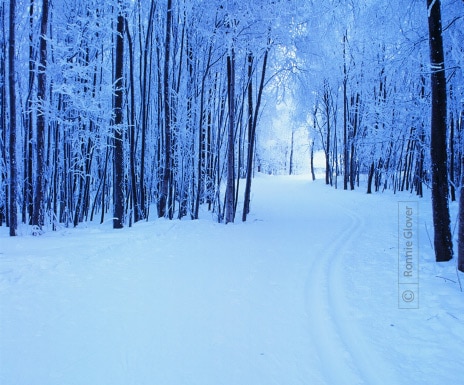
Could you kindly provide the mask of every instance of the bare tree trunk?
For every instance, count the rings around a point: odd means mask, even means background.
[[[450,129],[450,136],[449,143],[450,149],[449,154],[450,152],[450,158],[449,162],[450,166],[449,174],[450,180],[450,189],[451,201],[455,201],[456,199],[455,188],[455,150],[454,145],[455,135],[454,130],[455,132],[455,123],[454,116],[455,115],[451,114]]]
[[[48,0],[43,0],[42,7],[42,16],[40,30],[39,59],[39,65],[37,79],[37,97],[38,101],[37,122],[37,138],[36,181],[32,224],[37,226],[42,227],[44,223],[45,171],[45,129],[46,121],[44,104],[46,99],[46,78],[47,56],[47,37],[49,6]]]
[[[375,163],[373,160],[369,169],[367,185],[367,194],[371,194],[372,192],[372,183],[374,175],[375,169]]]
[[[343,50],[344,62],[343,70],[344,74],[343,87],[343,125],[344,129],[343,134],[343,156],[344,170],[343,185],[344,190],[348,190],[348,181],[350,173],[350,169],[348,143],[348,105],[347,84],[348,80],[347,76],[346,57],[346,43],[347,37],[345,32],[343,39],[344,46]]]
[[[227,181],[226,188],[225,211],[225,220],[226,224],[234,221],[235,213],[235,201],[234,203],[235,195],[235,149],[234,142],[235,120],[235,54],[233,46],[227,58],[228,97],[229,124],[228,135],[227,160]]]
[[[459,220],[458,241],[458,270],[464,273],[464,195],[463,188],[461,187],[460,191],[459,204]],[[464,126],[464,110],[461,113],[459,126]],[[461,169],[464,168],[464,156],[461,152],[460,165]],[[464,185],[464,177],[461,173],[461,186]]]
[[[250,51],[247,58],[248,66],[248,87],[247,91],[248,113],[248,149],[247,164],[246,177],[245,190],[244,205],[242,215],[242,221],[246,221],[247,216],[249,212],[251,193],[252,165],[253,167],[252,160],[253,154],[252,141],[254,141],[253,124],[253,116],[254,112],[253,105],[253,83],[252,79],[253,61],[253,55]]]
[[[123,119],[124,81],[123,77],[124,73],[124,25],[125,27],[124,16],[119,9],[117,20],[116,50],[115,57],[115,87],[116,89],[114,99],[114,170],[113,197],[113,229],[123,228],[124,218],[124,158],[123,137],[124,139],[122,124],[123,126]],[[119,0],[118,3],[122,8],[122,2]]]
[[[33,141],[33,112],[34,108],[33,93],[35,74],[35,65],[36,59],[34,51],[33,33],[34,25],[34,0],[31,0],[29,6],[29,80],[29,85],[27,101],[27,106],[28,110],[25,117],[25,133],[26,137],[24,141],[24,191],[23,198],[24,200],[22,214],[23,212],[23,222],[31,224],[33,213]]]
[[[256,137],[256,131],[258,120],[259,111],[261,106],[262,95],[264,89],[267,66],[269,48],[267,48],[264,54],[261,76],[255,110],[252,107],[249,111],[252,116],[251,132],[249,132],[249,141],[247,165],[247,171],[245,191],[243,212],[242,215],[242,221],[246,221],[246,217],[250,210],[251,188],[251,183],[252,179]],[[248,98],[250,103],[252,102],[252,93],[251,72],[249,73],[250,81],[250,86]],[[251,63],[249,69],[252,70]]]
[[[135,128],[136,124],[135,113],[135,91],[134,68],[134,56],[133,45],[128,23],[126,18],[125,23],[125,31],[128,41],[129,57],[130,101],[128,109],[129,138],[130,144],[130,152],[129,156],[130,162],[129,168],[131,185],[131,196],[134,209],[134,222],[138,222],[143,216],[141,208],[138,199],[138,189],[136,168],[137,164],[136,159],[136,132]]]
[[[459,219],[458,240],[458,270],[464,273],[464,192],[462,186],[460,190],[459,205]]]
[[[9,77],[10,126],[9,129],[9,155],[10,165],[9,169],[10,173],[9,214],[9,236],[16,236],[18,223],[17,222],[17,206],[16,202],[17,194],[17,171],[16,148],[16,97],[15,74],[15,16],[16,0],[10,0],[9,23],[9,45],[8,49]]]
[[[316,180],[314,165],[314,141],[311,141],[310,148],[310,166],[312,179],[313,181]]]
[[[328,82],[327,79],[324,83],[324,94],[323,98],[327,124],[327,134],[326,139],[325,158],[326,164],[325,183],[328,185],[332,185],[332,168],[330,160],[331,154],[331,134],[330,111],[330,99]]]
[[[159,206],[159,215],[172,219],[173,217],[170,186],[172,177],[171,140],[171,117],[169,72],[169,68],[171,52],[172,15],[172,0],[168,0],[167,3],[166,24],[165,47],[164,69],[163,80],[164,106],[164,156],[161,191]]]
[[[193,219],[199,219],[199,210],[202,193],[205,188],[204,183],[207,179],[207,171],[208,167],[207,163],[207,159],[210,155],[210,150],[208,147],[208,142],[210,139],[210,135],[208,135],[204,127],[205,102],[206,80],[211,66],[212,50],[212,44],[209,45],[207,63],[202,78],[200,96],[199,117],[199,126],[198,133],[199,137],[198,142],[197,178],[197,182],[193,213]],[[211,115],[208,111],[208,117]],[[208,129],[211,127],[208,123]],[[202,171],[204,168],[204,176]]]
[[[428,12],[429,39],[431,70],[432,103],[431,120],[431,142],[430,146],[431,152],[432,178],[432,199],[434,230],[434,242],[436,261],[439,262],[451,260],[453,256],[452,240],[450,228],[450,218],[448,196],[449,196],[446,135],[447,123],[447,95],[441,21],[441,0],[427,0]]]
[[[146,142],[146,137],[147,133],[149,104],[150,99],[149,92],[149,84],[151,71],[148,70],[149,66],[149,56],[151,64],[152,40],[153,23],[154,25],[153,17],[156,5],[155,1],[152,0],[147,25],[148,25],[143,53],[143,66],[141,73],[142,78],[141,80],[142,84],[141,89],[142,94],[141,97],[143,101],[141,112],[141,144],[140,167],[140,178],[139,182],[140,188],[140,210],[139,219],[145,219],[148,217],[148,210],[146,204],[145,166]],[[135,88],[135,83],[131,85]]]
[[[355,186],[356,176],[358,170],[357,166],[356,157],[356,148],[355,143],[360,117],[360,110],[359,112],[361,102],[360,99],[360,94],[356,92],[356,96],[353,99],[354,115],[352,121],[352,133],[350,136],[350,155],[349,153],[350,162],[349,169],[350,175],[349,179],[350,183],[350,189],[354,190]]]
[[[7,154],[6,145],[7,141],[6,136],[6,129],[7,125],[6,120],[7,113],[6,112],[7,107],[6,85],[3,81],[0,85],[0,160],[5,166],[7,163]],[[6,219],[8,207],[8,190],[7,185],[8,171],[3,167],[0,172],[0,193],[4,198],[0,199],[0,226],[2,226]],[[9,40],[6,38],[5,11],[6,4],[4,2],[0,4],[0,24],[3,28],[0,43],[0,50],[6,55],[8,51],[7,45]],[[4,55],[0,61],[0,77],[6,80],[6,63],[8,59]]]
[[[105,205],[106,207],[106,196],[108,172],[108,164],[111,150],[110,149],[110,142],[109,144],[108,142],[106,151],[104,169],[102,174],[102,178],[103,184],[102,183],[101,202],[101,209],[100,224],[103,224],[106,210]]]
[[[293,175],[293,166],[294,148],[294,130],[292,130],[291,137],[290,151],[289,164],[289,175]]]

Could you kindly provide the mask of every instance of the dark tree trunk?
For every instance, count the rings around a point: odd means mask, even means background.
[[[324,85],[324,103],[327,125],[327,134],[326,139],[325,158],[326,167],[325,180],[326,185],[332,185],[332,169],[330,160],[331,156],[331,135],[330,112],[330,99],[328,82],[326,81]]]
[[[102,176],[103,186],[102,184],[101,201],[101,211],[100,224],[103,224],[106,208],[105,210],[106,202],[107,178],[108,170],[108,165],[110,157],[110,153],[111,151],[108,142],[107,150],[106,148],[105,163],[104,168]]]
[[[459,219],[458,240],[458,270],[464,273],[464,192],[462,187],[460,191],[459,204]]]
[[[9,100],[10,104],[9,109],[10,113],[9,142],[9,158],[10,162],[9,173],[10,186],[9,199],[9,236],[16,236],[18,223],[17,222],[17,206],[16,202],[17,194],[17,174],[16,151],[16,97],[15,74],[15,16],[16,0],[10,0],[9,23],[9,46],[8,52],[9,74]]]
[[[22,214],[23,212],[23,222],[31,224],[33,213],[33,142],[33,118],[34,104],[32,96],[34,86],[35,72],[35,65],[36,59],[34,51],[34,0],[31,0],[29,6],[29,80],[29,85],[27,103],[28,110],[25,119],[25,133],[26,137],[24,143],[24,170],[25,174],[24,179],[24,191],[23,198],[24,200]]]
[[[255,109],[253,110],[252,105],[249,112],[252,116],[251,132],[249,132],[249,138],[247,164],[247,170],[243,210],[242,217],[242,221],[246,221],[246,217],[250,210],[251,190],[251,185],[252,179],[256,137],[256,131],[258,119],[258,116],[261,105],[262,96],[265,84],[268,56],[269,49],[267,49],[264,55],[261,76],[258,92],[257,100]],[[252,103],[252,93],[251,72],[249,72],[250,86],[248,97],[249,103]],[[249,70],[252,70],[252,56],[250,53],[249,60]]]
[[[312,140],[310,147],[310,166],[312,179],[313,181],[316,180],[315,172],[314,167],[314,143]]]
[[[139,182],[140,188],[140,203],[139,201],[140,211],[139,215],[140,219],[148,218],[148,214],[146,200],[145,171],[146,137],[148,128],[148,107],[150,99],[149,92],[149,83],[151,71],[149,71],[149,57],[151,59],[152,45],[153,17],[156,5],[156,1],[152,1],[151,4],[148,21],[147,25],[148,25],[143,53],[143,67],[141,73],[142,78],[141,80],[142,84],[141,89],[142,94],[141,97],[144,102],[142,103],[141,126],[141,144],[140,167],[140,178]],[[135,88],[135,83],[131,85]],[[134,210],[138,210],[136,206]]]
[[[212,50],[212,45],[210,44],[208,51],[208,57],[205,71],[202,78],[200,96],[199,117],[200,115],[198,133],[199,137],[198,150],[197,173],[197,182],[193,213],[193,219],[199,219],[199,211],[201,199],[205,189],[204,182],[209,179],[207,174],[208,164],[208,157],[211,157],[209,144],[210,137],[204,128],[204,118],[205,110],[204,106],[205,104],[206,80],[211,66]],[[208,111],[207,115],[210,120],[210,114]],[[208,121],[208,125],[207,129],[210,129],[210,125]]]
[[[37,122],[37,136],[36,140],[37,144],[36,175],[34,203],[32,224],[37,226],[42,227],[44,223],[45,171],[45,133],[46,125],[45,108],[44,104],[46,99],[46,77],[47,55],[47,37],[49,6],[48,0],[43,0],[42,7],[42,16],[40,30],[39,57],[39,65],[37,79],[37,97],[38,101]]]
[[[159,215],[171,219],[173,218],[172,204],[171,199],[171,185],[172,174],[171,145],[171,116],[170,95],[169,72],[170,67],[171,45],[172,21],[172,0],[167,1],[166,23],[165,46],[164,68],[163,79],[164,109],[164,157],[160,198],[159,207]]]
[[[7,163],[7,152],[6,147],[8,143],[6,129],[7,125],[6,121],[7,113],[7,103],[6,86],[5,82],[0,82],[0,160],[5,166]],[[2,226],[8,216],[7,211],[9,210],[7,181],[8,175],[8,171],[3,167],[0,173],[0,193],[4,198],[0,199],[0,226]],[[6,6],[6,2],[2,2],[0,5],[0,22],[3,29],[2,38],[0,42],[0,49],[5,55],[9,52],[8,47],[8,40],[5,31],[7,30],[5,22],[6,18],[5,10]],[[0,61],[0,78],[7,80],[6,71],[7,58],[4,55]]]
[[[367,188],[367,194],[371,194],[372,192],[372,183],[375,171],[375,164],[374,160],[371,164],[368,175]]]
[[[346,32],[343,38],[344,47],[343,50],[344,62],[343,73],[344,71],[343,90],[343,152],[344,174],[343,182],[343,186],[344,190],[348,190],[348,181],[350,173],[349,168],[350,164],[349,161],[348,138],[348,105],[347,84],[348,80],[347,78],[346,55],[346,41],[347,37],[346,38]]]
[[[226,224],[234,221],[235,213],[234,209],[235,205],[234,199],[235,197],[235,153],[234,139],[235,125],[235,55],[233,47],[230,53],[227,57],[227,68],[228,90],[228,100],[229,122],[228,135],[227,158],[227,177],[225,207],[225,220]]]
[[[134,58],[132,38],[129,30],[129,26],[127,20],[125,20],[125,30],[128,42],[129,56],[130,101],[128,111],[129,136],[130,146],[130,152],[129,156],[130,162],[129,166],[131,186],[131,196],[134,209],[134,222],[137,222],[144,217],[138,200],[138,193],[137,174],[136,169],[137,165],[136,158],[136,132],[135,128],[136,124],[135,113],[135,91],[134,68]]]
[[[451,260],[453,255],[452,240],[450,228],[449,197],[446,132],[447,126],[447,94],[442,36],[441,13],[441,0],[427,0],[428,12],[429,39],[431,70],[432,103],[431,120],[431,142],[432,188],[432,198],[434,229],[434,242],[436,261],[438,262]]]
[[[6,100],[6,86],[5,82],[0,82],[0,162],[6,165],[7,164],[6,153],[7,155],[6,146],[7,141],[6,136],[6,115],[7,117],[6,108],[7,103]],[[7,182],[8,172],[3,167],[0,173],[0,196],[3,195],[6,199],[7,193]],[[6,211],[8,205],[5,198],[0,198],[0,226],[2,226],[6,218]],[[0,61],[0,76],[2,79],[6,79],[6,64],[7,58],[3,57]],[[0,6],[0,26],[5,27],[5,10],[6,4],[2,3]],[[8,43],[3,31],[2,39],[0,42],[2,52],[7,53],[8,51],[7,45]],[[3,28],[5,32],[6,28]]]
[[[293,165],[294,147],[294,132],[292,129],[291,138],[290,150],[289,165],[289,175],[293,175],[294,170],[293,169]]]
[[[352,121],[352,133],[350,139],[350,163],[349,167],[350,175],[349,180],[350,178],[350,189],[354,191],[358,169],[356,159],[356,151],[355,142],[358,128],[360,119],[360,110],[359,112],[361,102],[360,101],[360,95],[361,94],[357,93],[353,103],[354,111],[354,115]]]
[[[251,191],[252,169],[253,165],[252,163],[254,139],[253,126],[253,116],[254,112],[253,105],[253,83],[252,79],[253,65],[253,55],[250,51],[247,58],[248,66],[248,87],[247,92],[248,114],[248,149],[247,156],[246,179],[245,188],[244,205],[242,215],[242,221],[246,221],[247,216],[249,212],[251,196]]]
[[[124,28],[125,24],[124,17],[120,10],[117,19],[116,51],[115,58],[115,72],[114,81],[116,89],[114,99],[114,172],[113,195],[113,228],[118,229],[123,227],[124,207],[124,164],[123,141],[123,117],[124,81],[123,77],[124,73]],[[121,1],[119,1],[119,5],[122,6]]]
[[[450,166],[449,174],[450,180],[450,191],[451,201],[455,201],[456,199],[455,184],[455,157],[454,138],[455,124],[454,117],[455,116],[451,115],[450,128],[450,137],[449,141],[450,149],[449,154],[450,152],[450,158],[449,162]]]
[[[464,273],[464,192],[462,186],[460,190],[459,205],[459,220],[458,241],[458,270]],[[460,157],[460,165],[461,169],[464,169],[464,156],[461,152]],[[459,126],[463,126],[464,120],[464,111],[461,113]],[[464,177],[461,173],[461,187],[464,183]]]

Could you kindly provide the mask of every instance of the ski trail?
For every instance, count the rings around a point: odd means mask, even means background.
[[[389,383],[397,383],[390,378],[392,374],[391,368],[385,367],[384,361],[378,357],[353,319],[356,308],[350,305],[344,293],[350,289],[345,282],[347,271],[343,268],[354,261],[348,259],[347,250],[356,250],[357,242],[361,242],[362,234],[366,230],[362,217],[340,204],[333,206],[327,204],[325,211],[326,215],[330,214],[331,219],[334,225],[332,232],[334,236],[333,242],[319,255],[314,255],[313,263],[307,279],[306,296],[306,304],[310,330],[321,361],[321,369],[328,384],[346,383],[351,384],[367,384],[371,385]],[[378,373],[382,373],[380,379]]]

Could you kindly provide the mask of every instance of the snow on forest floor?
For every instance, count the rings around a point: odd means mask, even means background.
[[[461,291],[454,261],[436,265],[428,234],[432,232],[430,198],[419,199],[412,195],[390,193],[366,195],[364,190],[346,192],[328,187],[320,180],[312,182],[306,177],[278,177],[260,176],[254,181],[252,211],[248,222],[225,225],[216,223],[206,215],[199,221],[153,220],[120,230],[111,230],[111,223],[82,225],[75,229],[62,229],[35,237],[27,235],[9,239],[6,228],[0,228],[0,383],[6,385],[144,385],[161,384],[165,385],[354,384],[462,384],[464,333],[464,295]],[[419,201],[420,261],[420,309],[398,309],[398,204],[400,200]],[[457,208],[452,204],[453,228]]]

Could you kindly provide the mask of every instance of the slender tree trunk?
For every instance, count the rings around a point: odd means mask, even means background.
[[[9,209],[9,236],[16,236],[17,229],[18,225],[17,220],[17,205],[16,201],[17,195],[17,170],[16,147],[16,129],[16,96],[15,73],[15,18],[16,0],[10,0],[9,21],[9,43],[8,52],[9,74],[9,100],[10,106],[9,110],[10,114],[9,141],[9,157],[10,163],[9,172],[10,176]]]
[[[248,63],[248,88],[247,92],[248,106],[248,147],[247,162],[246,179],[245,188],[244,205],[242,215],[242,221],[246,221],[247,216],[249,212],[251,196],[252,164],[253,151],[252,146],[252,142],[254,134],[253,131],[253,116],[254,112],[253,105],[253,83],[252,79],[253,61],[253,54],[250,52],[247,59]]]
[[[225,214],[225,220],[226,224],[234,221],[235,213],[234,209],[235,205],[234,198],[235,200],[235,149],[234,142],[235,120],[235,54],[234,49],[232,46],[230,53],[227,57],[227,67],[228,89],[228,100],[229,122],[228,135],[227,158],[227,178],[226,191]]]
[[[325,155],[326,171],[325,176],[325,181],[326,185],[332,185],[332,168],[330,159],[331,157],[331,133],[330,110],[330,103],[329,88],[327,80],[324,85],[324,105],[326,118],[327,128],[326,144]]]
[[[459,204],[459,219],[458,240],[458,270],[464,273],[464,192],[462,186],[460,191]],[[462,181],[461,184],[462,185]]]
[[[447,126],[447,95],[441,21],[441,0],[427,0],[428,12],[429,39],[431,70],[432,103],[431,120],[431,142],[430,146],[431,152],[432,178],[432,199],[434,230],[434,242],[436,262],[452,260],[453,252],[452,240],[450,228],[449,197],[446,132]]]
[[[103,183],[102,187],[101,198],[101,210],[100,223],[101,225],[104,221],[105,214],[106,208],[105,209],[106,203],[106,196],[108,172],[108,165],[110,156],[110,152],[111,152],[109,143],[108,142],[106,151],[104,168],[102,176]]]
[[[293,175],[293,166],[294,148],[294,132],[292,129],[291,138],[290,148],[289,167],[289,175]]]
[[[310,167],[312,179],[313,181],[316,180],[315,172],[314,167],[314,141],[311,141],[310,148]]]
[[[206,83],[207,78],[211,64],[212,52],[212,44],[209,45],[207,63],[205,67],[205,71],[202,77],[200,95],[199,118],[199,126],[198,133],[199,137],[198,142],[197,178],[197,182],[193,214],[194,219],[199,219],[199,210],[202,193],[204,193],[205,188],[204,184],[207,179],[207,158],[210,156],[210,152],[208,146],[209,137],[205,131],[204,126],[205,103]],[[208,112],[207,116],[210,117],[210,113]],[[208,129],[210,128],[209,121],[208,124]]]
[[[26,137],[24,143],[24,191],[23,198],[24,200],[22,214],[23,212],[23,222],[31,224],[33,213],[33,141],[33,116],[34,104],[32,96],[33,96],[33,91],[35,75],[35,71],[34,71],[36,59],[34,52],[34,44],[33,40],[34,34],[34,0],[31,0],[29,4],[29,75],[29,85],[27,103],[28,110],[26,114],[25,123],[25,133]]]
[[[258,92],[255,110],[251,111],[253,116],[252,124],[251,128],[252,130],[249,134],[248,160],[247,167],[247,176],[245,190],[244,209],[243,207],[242,220],[246,221],[246,215],[250,212],[251,183],[253,175],[253,167],[255,151],[256,134],[259,112],[261,106],[262,96],[264,90],[267,66],[269,48],[267,48],[264,54],[260,82],[258,88]],[[249,101],[252,102],[252,90],[250,90]]]
[[[171,143],[172,139],[171,134],[171,117],[169,72],[170,68],[171,44],[172,22],[172,0],[168,0],[167,3],[166,22],[165,45],[164,71],[163,76],[164,111],[164,156],[161,191],[159,206],[159,215],[172,219],[173,215],[171,204],[171,182],[172,176]]]
[[[140,178],[139,183],[140,187],[140,211],[139,215],[140,219],[146,219],[148,215],[146,204],[145,166],[146,146],[148,126],[148,115],[150,99],[150,85],[149,87],[151,71],[149,68],[149,58],[151,63],[152,43],[152,34],[154,21],[153,16],[155,11],[156,3],[157,2],[153,1],[151,3],[147,27],[146,37],[143,49],[143,66],[141,72],[142,81],[141,90],[141,100],[143,100],[141,111],[141,143],[140,166]],[[131,86],[135,87],[135,83]]]
[[[129,158],[131,162],[129,166],[131,186],[131,196],[134,208],[134,222],[138,222],[143,216],[141,208],[139,204],[138,197],[137,173],[136,170],[137,165],[136,158],[136,132],[135,128],[136,124],[135,113],[135,92],[134,69],[134,58],[133,45],[128,23],[126,18],[125,23],[125,30],[128,42],[129,58],[130,99],[128,115],[130,150]]]
[[[449,143],[450,149],[449,154],[450,152],[450,158],[449,162],[450,166],[449,174],[450,180],[450,189],[451,201],[455,201],[456,199],[455,186],[455,150],[454,146],[455,134],[454,135],[455,127],[455,123],[453,114],[451,114],[450,129],[450,136]]]
[[[464,181],[464,176],[461,172],[461,185],[459,201],[459,219],[458,242],[458,270],[464,273],[464,193],[463,189]],[[460,157],[460,165],[461,169],[464,169],[464,156],[461,152]],[[459,125],[462,126],[464,122],[464,111],[461,112],[460,121]]]
[[[58,144],[60,140],[60,124],[56,122],[54,128],[55,134],[54,132],[55,147],[54,151],[53,174],[53,212],[54,216],[53,229],[55,232],[57,229],[55,223],[59,223],[59,219],[58,204],[59,200],[58,189],[60,182],[60,165],[58,160],[59,158],[59,148]]]
[[[344,46],[343,51],[344,61],[343,70],[344,74],[343,85],[343,144],[343,154],[344,172],[343,185],[344,190],[348,190],[348,181],[350,174],[350,169],[348,143],[348,105],[347,84],[348,80],[347,76],[346,57],[346,43],[347,37],[345,32],[343,39]]]
[[[124,219],[124,153],[123,142],[124,138],[123,131],[123,122],[124,78],[124,28],[125,24],[124,17],[121,10],[118,11],[117,26],[115,64],[115,78],[114,80],[116,89],[114,99],[114,172],[113,195],[113,228],[118,229],[123,227]],[[117,2],[121,8],[122,6],[121,0]]]
[[[8,142],[7,137],[7,119],[6,121],[7,113],[7,100],[6,89],[7,87],[6,82],[0,82],[0,162],[7,166],[7,151],[6,147]],[[0,25],[2,29],[0,44],[0,52],[3,52],[5,56],[1,57],[0,62],[0,78],[7,80],[6,70],[6,66],[8,59],[6,56],[9,52],[8,45],[8,39],[6,35],[7,28],[5,22],[6,18],[5,9],[7,5],[6,2],[0,3]],[[0,200],[0,227],[5,222],[8,215],[9,205],[8,203],[9,197],[7,184],[8,172],[5,168],[1,168],[0,175],[0,195],[4,195]]]
[[[37,124],[37,138],[36,181],[32,224],[41,227],[44,223],[45,171],[45,132],[46,120],[45,113],[46,109],[44,105],[45,103],[47,90],[46,89],[47,46],[47,32],[48,26],[49,4],[48,0],[43,0],[42,7],[42,17],[40,27],[39,64],[37,79],[37,97],[38,101]]]
[[[6,139],[6,118],[5,108],[6,110],[5,86],[3,83],[0,87],[0,159],[5,165],[7,164],[6,157],[7,152],[6,147],[7,140]],[[7,170],[3,168],[0,172],[0,192],[3,196],[0,200],[0,226],[2,226],[5,221],[6,217],[7,204],[6,199],[8,195],[6,190],[8,190],[7,186],[7,182],[8,174]],[[0,60],[0,76],[4,79],[6,79],[4,66],[6,60]],[[0,19],[4,17],[3,13],[4,9],[0,4]],[[3,48],[5,53],[9,51],[5,48],[2,43],[2,50]]]
[[[333,159],[331,169],[335,168],[335,172],[330,174],[330,182],[331,186],[333,184],[336,190],[338,187],[339,163],[338,146],[337,129],[337,125],[335,121],[334,123],[334,127],[333,148]],[[335,178],[334,184],[332,181],[332,174],[333,176],[334,174]]]
[[[356,176],[358,168],[357,169],[356,154],[356,149],[355,142],[360,118],[359,113],[360,115],[360,95],[361,94],[357,93],[354,99],[354,105],[353,103],[354,111],[354,116],[352,120],[352,133],[350,136],[350,164],[349,168],[350,174],[350,189],[354,190],[355,186]]]
[[[371,194],[372,192],[372,183],[374,175],[375,169],[375,162],[373,161],[369,169],[367,185],[367,194]]]

